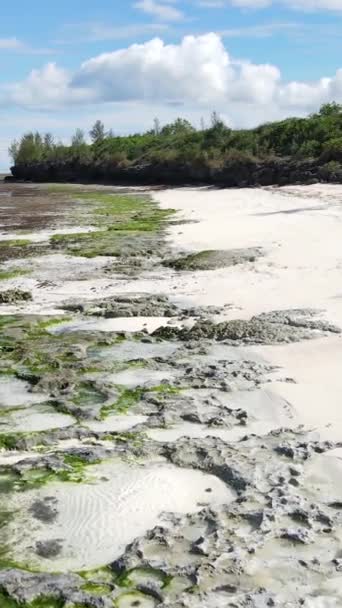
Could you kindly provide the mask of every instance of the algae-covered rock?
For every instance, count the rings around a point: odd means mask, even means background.
[[[180,271],[201,270],[212,270],[232,266],[243,263],[249,262],[253,262],[264,253],[261,248],[254,248],[223,250],[205,250],[200,252],[187,255],[164,262],[164,265]]]
[[[159,295],[141,294],[128,294],[104,299],[100,301],[90,302],[74,300],[63,304],[63,309],[72,312],[81,312],[86,315],[103,317],[107,318],[130,317],[172,317],[176,316],[179,312],[176,306],[170,302],[166,296]]]
[[[17,288],[13,288],[15,289],[11,289],[4,291],[0,292],[0,304],[12,304],[20,302],[30,301],[32,300],[32,296],[31,292]]]
[[[165,339],[178,339],[184,341],[195,341],[206,339],[241,344],[271,344],[295,342],[305,339],[309,339],[331,333],[342,333],[338,327],[318,319],[313,318],[318,313],[308,309],[298,310],[274,311],[253,317],[249,320],[243,320],[239,319],[215,323],[209,320],[202,320],[194,324],[192,328],[160,327],[152,335]]]

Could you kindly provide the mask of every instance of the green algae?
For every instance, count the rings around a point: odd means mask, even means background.
[[[25,608],[24,604],[19,604],[14,600],[9,597],[2,592],[0,592],[0,604],[1,608]]]
[[[101,419],[105,418],[109,414],[114,412],[119,413],[125,413],[132,407],[138,403],[141,399],[144,393],[144,389],[140,388],[132,389],[121,387],[116,387],[121,389],[121,393],[119,397],[115,403],[108,405],[104,406],[101,410]]]
[[[86,592],[92,595],[98,596],[102,596],[107,595],[111,592],[111,587],[108,585],[97,583],[92,582],[88,582],[81,586],[82,591]]]
[[[124,587],[131,587],[135,585],[140,583],[142,578],[150,580],[153,579],[161,584],[161,588],[165,587],[169,584],[172,579],[171,576],[166,574],[163,570],[159,569],[155,569],[151,567],[137,567],[130,570],[122,572],[116,577],[115,581],[119,586]]]
[[[51,236],[50,242],[53,246],[65,249],[68,254],[90,258],[100,256],[118,257],[124,254],[127,246],[137,252],[142,248],[147,247],[146,243],[140,243],[138,238],[140,234],[151,235],[157,233],[174,210],[161,210],[150,197],[135,195],[124,195],[96,192],[73,192],[74,198],[81,203],[87,204],[86,210],[89,214],[89,221],[100,229],[92,232],[77,233],[65,235],[59,234]]]
[[[12,269],[14,270],[0,271],[0,281],[3,280],[7,280],[19,277],[21,276],[25,276],[31,274],[31,271],[22,269],[23,270],[17,269]]]
[[[0,467],[0,493],[4,495],[14,492],[23,492],[39,488],[53,482],[74,483],[82,483],[91,480],[89,473],[93,464],[99,464],[100,461],[94,461],[90,463],[78,456],[70,455],[65,455],[63,459],[65,467],[60,470],[55,471],[46,467],[29,469],[21,473],[15,471],[7,466]],[[0,528],[1,526],[1,510],[0,512]],[[4,518],[6,518],[6,511],[4,511]]]
[[[104,567],[93,570],[84,571],[78,572],[80,576],[90,583],[103,584],[107,585],[114,582],[114,578],[113,573],[111,568],[105,565]]]
[[[82,406],[93,405],[99,405],[103,403],[107,400],[107,396],[105,392],[97,389],[93,382],[89,381],[80,382],[78,389],[72,399],[72,402],[76,405]]]
[[[159,394],[161,396],[172,394],[178,394],[184,389],[179,387],[174,387],[168,384],[163,384],[152,387],[139,387],[132,389],[126,388],[122,386],[116,385],[116,388],[121,391],[120,395],[114,404],[105,405],[101,410],[101,418],[105,419],[108,415],[113,413],[124,414],[137,404],[143,399],[144,395],[150,392]]]
[[[28,239],[9,239],[11,240],[0,241],[0,247],[25,247],[32,244],[32,241]]]
[[[114,603],[115,608],[135,608],[145,604],[142,603],[148,601],[150,606],[155,606],[156,602],[149,596],[139,591],[134,590],[124,593],[117,597]]]
[[[152,387],[147,388],[147,392],[152,392],[157,393],[162,395],[173,394],[179,394],[184,389],[180,387],[174,387],[168,384],[162,384]]]

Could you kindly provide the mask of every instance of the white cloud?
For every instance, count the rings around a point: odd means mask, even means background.
[[[312,11],[321,10],[342,11],[342,0],[286,0],[288,5],[296,9]]]
[[[135,128],[143,127],[145,114],[156,113],[156,107],[165,107],[167,112],[208,114],[213,108],[224,114],[234,126],[253,126],[260,122],[281,118],[292,114],[301,115],[317,109],[320,104],[333,100],[342,103],[342,68],[334,75],[311,82],[283,82],[279,68],[270,64],[257,64],[231,57],[218,34],[210,33],[202,36],[187,36],[178,44],[166,44],[158,38],[142,44],[135,44],[110,53],[102,54],[85,61],[73,74],[53,63],[49,63],[39,70],[33,70],[24,81],[0,87],[0,102],[3,108],[17,107],[36,111],[40,110],[58,112],[68,111],[87,112],[95,108],[99,115],[110,105],[113,111],[124,106],[137,114],[130,117],[131,125],[136,124]]]
[[[40,55],[49,54],[55,51],[51,49],[45,48],[36,48],[32,47],[24,42],[15,37],[8,38],[0,38],[0,51],[5,51],[18,53],[29,54],[35,54]]]
[[[133,6],[138,9],[160,20],[165,21],[177,21],[183,19],[184,15],[182,11],[171,5],[178,0],[138,0]]]
[[[12,38],[0,38],[0,49],[3,50],[20,50],[24,47],[23,43],[13,36]]]
[[[305,27],[301,24],[290,22],[273,22],[260,25],[245,26],[221,30],[217,33],[223,38],[241,38],[245,37],[252,38],[265,38],[270,37],[280,32],[286,32],[288,33],[305,30]]]
[[[84,22],[86,23],[70,24],[64,26],[60,37],[57,41],[58,44],[78,44],[84,42],[88,44],[92,42],[116,40],[122,40],[128,38],[135,39],[141,36],[159,34],[167,30],[169,26],[165,23],[145,23],[114,26],[99,22]]]
[[[316,11],[342,11],[342,0],[198,0],[197,5],[201,7],[212,8],[223,8],[230,5],[241,8],[259,9],[274,5],[281,5],[291,9],[313,12]]]
[[[203,104],[224,101],[229,81],[233,76],[230,60],[221,40],[215,33],[199,36],[186,36],[179,45],[165,45],[162,40],[157,38],[144,44],[135,44],[125,49],[101,55],[83,63],[73,79],[71,87],[86,89],[95,92],[98,100],[113,101],[140,99],[172,101],[195,101]]]

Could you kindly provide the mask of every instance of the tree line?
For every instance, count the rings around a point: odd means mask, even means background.
[[[56,140],[51,133],[29,132],[23,135],[19,141],[13,141],[8,151],[14,164],[24,164],[42,162],[52,162],[109,163],[122,166],[128,166],[134,163],[189,162],[217,166],[223,165],[230,158],[266,160],[265,159],[286,157],[302,159],[319,159],[325,162],[342,162],[342,105],[333,102],[323,105],[317,113],[312,114],[306,118],[290,118],[280,121],[267,123],[253,129],[231,130],[215,111],[212,115],[210,123],[207,127],[202,120],[201,129],[197,129],[187,120],[178,117],[173,123],[161,125],[159,120],[155,119],[153,127],[146,132],[123,136],[115,135],[112,129],[107,131],[103,123],[98,119],[89,132],[90,143],[87,141],[85,132],[77,128],[68,145]]]

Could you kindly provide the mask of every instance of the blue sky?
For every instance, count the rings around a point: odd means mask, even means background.
[[[231,126],[253,126],[257,123],[290,115],[304,115],[330,100],[342,101],[342,0],[95,0],[61,0],[49,3],[44,0],[18,0],[1,7],[0,38],[1,69],[0,74],[0,169],[8,165],[6,150],[9,140],[32,128],[53,132],[65,141],[77,126],[88,129],[96,118],[100,118],[116,132],[122,133],[150,127],[155,115],[165,122],[181,114],[197,124],[215,108]]]

